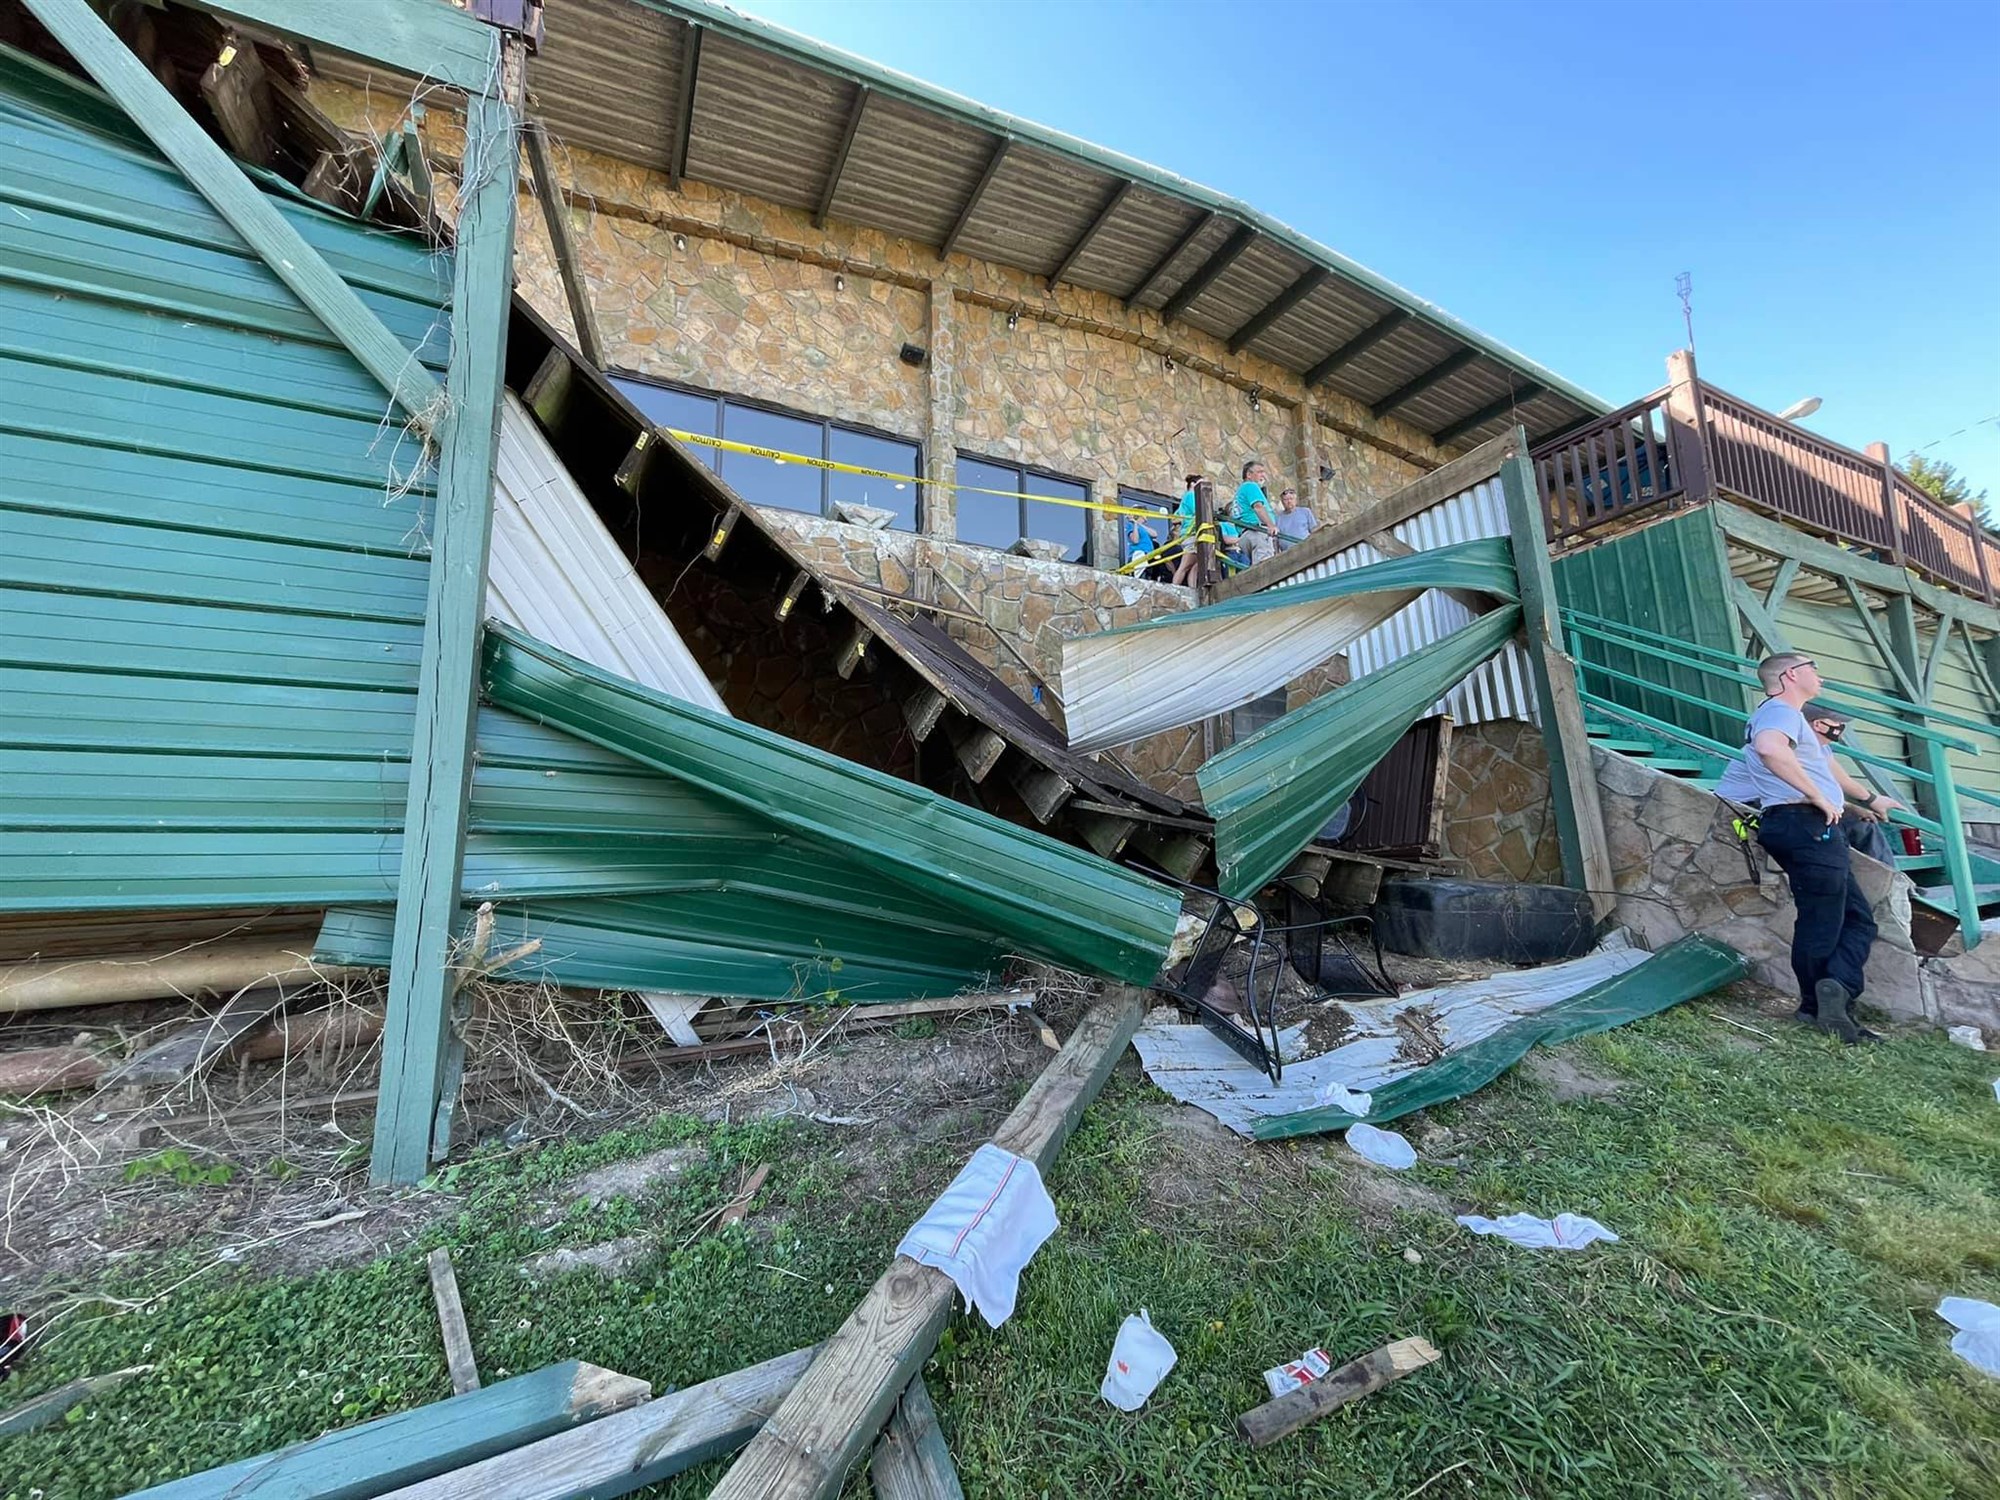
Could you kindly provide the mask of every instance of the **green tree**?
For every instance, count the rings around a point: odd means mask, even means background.
[[[1970,504],[1977,522],[1989,529],[1996,529],[1996,520],[1985,489],[1974,492],[1969,482],[1949,462],[1928,460],[1915,452],[1904,457],[1901,468],[1911,482],[1945,505]]]

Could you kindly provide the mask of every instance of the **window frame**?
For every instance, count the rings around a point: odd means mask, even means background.
[[[715,407],[715,437],[730,441],[726,419],[731,406],[813,424],[819,429],[819,451],[807,456],[831,463],[831,434],[836,429],[849,434],[908,447],[914,455],[913,486],[916,492],[910,534],[923,534],[926,508],[923,441],[867,424],[836,419],[759,398],[736,395],[662,377],[616,368],[605,371],[608,379],[658,388],[686,397],[710,401]],[[832,470],[819,467],[820,493],[819,517],[832,520]],[[703,461],[719,476],[723,451],[707,448]],[[781,506],[774,507],[795,514],[813,514]]]
[[[1081,488],[1087,507],[1094,507],[1093,489],[1090,481],[1080,476],[1068,474],[1041,466],[989,455],[965,449],[957,449],[956,458],[1016,472],[1017,478],[1017,541],[1030,535],[1027,527],[1028,505],[1033,498],[1028,491],[1028,479],[1037,478]],[[1085,508],[1082,554],[1075,564],[1088,567],[1097,567],[1092,508]],[[966,545],[984,546],[988,544],[970,542]]]

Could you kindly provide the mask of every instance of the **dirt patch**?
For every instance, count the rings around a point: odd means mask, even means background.
[[[1147,1193],[1148,1213],[1164,1222],[1239,1212],[1253,1202],[1279,1178],[1273,1153],[1259,1151],[1205,1111],[1171,1102],[1147,1105],[1146,1118],[1162,1137],[1149,1155]]]
[[[523,1263],[522,1273],[537,1281],[580,1270],[585,1270],[615,1278],[658,1249],[660,1242],[655,1235],[639,1234],[619,1238],[581,1249],[562,1248],[536,1255]]]
[[[618,1197],[636,1200],[645,1196],[655,1188],[678,1181],[689,1168],[706,1159],[707,1153],[703,1147],[670,1147],[635,1159],[612,1163],[582,1175],[569,1185],[567,1194],[596,1208]]]
[[[1338,1142],[1329,1142],[1308,1159],[1318,1187],[1329,1187],[1340,1197],[1362,1225],[1377,1232],[1391,1229],[1398,1213],[1432,1214],[1451,1220],[1456,1210],[1448,1196],[1407,1176],[1371,1166]]]
[[[1352,1038],[1356,1028],[1354,1017],[1345,1007],[1337,1003],[1328,1002],[1315,1010],[1305,1024],[1301,1040],[1300,1059],[1316,1057],[1339,1048]]]
[[[1591,1071],[1563,1053],[1537,1049],[1529,1054],[1521,1063],[1524,1071],[1552,1093],[1557,1100],[1567,1102],[1582,1099],[1602,1099],[1614,1096],[1625,1086],[1625,1080]]]

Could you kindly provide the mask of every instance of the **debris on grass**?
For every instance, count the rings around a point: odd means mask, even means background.
[[[1177,1362],[1178,1355],[1171,1343],[1153,1327],[1147,1308],[1142,1307],[1137,1314],[1126,1317],[1118,1331],[1100,1387],[1100,1397],[1123,1412],[1134,1412],[1142,1407]]]
[[[1384,1130],[1364,1123],[1357,1123],[1349,1128],[1344,1138],[1349,1148],[1364,1159],[1378,1166],[1397,1171],[1407,1170],[1416,1164],[1417,1154],[1406,1138],[1397,1132]]]
[[[1558,1214],[1553,1220],[1540,1218],[1524,1213],[1514,1213],[1496,1220],[1477,1215],[1459,1215],[1456,1221],[1475,1234],[1496,1236],[1520,1247],[1535,1249],[1548,1248],[1577,1251],[1600,1241],[1617,1243],[1619,1236],[1592,1218],[1568,1213]]]
[[[1951,1351],[1989,1376],[2000,1378],[2000,1308],[1987,1301],[1958,1297],[1946,1297],[1937,1305],[1937,1314],[1959,1330],[1951,1340]]]
[[[1245,1413],[1237,1419],[1237,1432],[1254,1448],[1263,1448],[1322,1416],[1429,1365],[1442,1357],[1437,1349],[1419,1335],[1393,1342]]]

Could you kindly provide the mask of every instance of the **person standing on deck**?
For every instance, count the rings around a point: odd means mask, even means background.
[[[1760,803],[1758,840],[1787,876],[1796,908],[1791,958],[1800,991],[1799,1017],[1850,1043],[1880,1038],[1856,1023],[1849,1010],[1863,990],[1865,965],[1878,929],[1852,869],[1849,843],[1840,826],[1847,799],[1842,774],[1835,769],[1828,748],[1813,731],[1804,711],[1824,684],[1811,657],[1788,651],[1765,658],[1756,669],[1767,696],[1748,721],[1743,759],[1718,785],[1718,793]]]
[[[1254,458],[1245,462],[1242,469],[1242,481],[1235,495],[1233,521],[1244,530],[1243,554],[1248,564],[1253,565],[1275,554],[1278,534],[1276,508],[1263,487],[1268,481],[1268,468],[1259,460]]]

